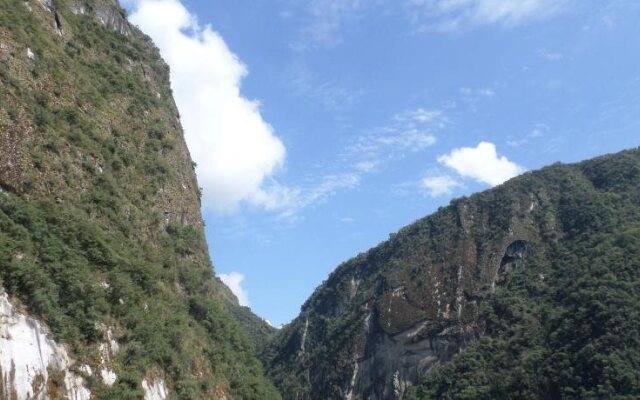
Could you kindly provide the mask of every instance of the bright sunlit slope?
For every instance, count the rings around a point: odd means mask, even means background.
[[[0,0],[0,291],[8,293],[1,306],[0,398],[37,398],[158,399],[276,399],[280,396],[264,376],[252,344],[242,325],[250,326],[253,342],[259,342],[272,328],[240,306],[227,287],[214,277],[204,236],[199,189],[169,84],[169,71],[150,39],[128,23],[116,0],[28,0]],[[43,340],[41,348],[28,345]]]

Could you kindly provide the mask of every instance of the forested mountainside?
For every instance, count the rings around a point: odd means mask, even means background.
[[[341,265],[303,306],[300,316],[278,333],[262,354],[268,371],[285,399],[637,399],[640,394],[640,148],[571,165],[558,164],[519,177],[489,191],[452,201],[449,206],[399,231],[387,241]]]
[[[116,0],[0,0],[0,399],[280,399],[341,399],[636,399],[640,392],[640,148],[571,165],[557,164],[514,179],[492,190],[457,200],[391,236],[389,240],[341,265],[302,307],[301,315],[277,333],[238,301],[214,275],[205,240],[200,210],[200,192],[169,85],[169,71],[150,39],[128,23]],[[265,369],[255,355],[259,350]]]
[[[200,208],[199,190],[170,88],[168,69],[150,39],[129,24],[116,0],[0,0],[0,399],[277,399],[281,396],[265,378],[252,343],[262,343],[272,328],[240,305],[230,291],[214,277],[204,237]]]

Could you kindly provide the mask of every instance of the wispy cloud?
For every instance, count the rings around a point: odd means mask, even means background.
[[[460,176],[473,179],[479,182],[494,186],[498,185],[512,178],[525,172],[525,168],[522,167],[503,156],[498,156],[495,144],[488,142],[481,142],[475,147],[464,147],[452,150],[450,153],[438,157],[438,162],[456,171]]]
[[[484,87],[477,88],[473,88],[465,86],[459,89],[459,93],[462,101],[469,102],[476,102],[482,98],[490,98],[494,97],[496,93],[493,89]]]
[[[314,183],[305,187],[297,186],[291,187],[275,183],[256,193],[252,201],[253,203],[261,206],[268,210],[278,212],[281,219],[293,219],[301,209],[326,202],[328,198],[333,196],[340,191],[355,188],[360,184],[361,177],[358,173],[352,172],[343,172],[345,173],[331,174],[322,176]]]
[[[345,108],[354,104],[363,94],[362,90],[355,89],[347,82],[332,79],[327,81],[319,78],[305,64],[297,63],[288,70],[287,77],[287,84],[295,94],[307,100],[312,100],[317,102],[327,109],[336,110]]]
[[[485,25],[497,25],[507,27],[512,27],[548,17],[558,12],[567,1],[563,0],[406,0],[405,6],[413,22],[422,30],[428,30],[447,32]]]
[[[419,108],[398,113],[392,117],[387,124],[369,129],[349,141],[337,159],[332,161],[331,168],[335,171],[309,179],[310,184],[296,185],[282,185],[274,180],[252,196],[251,202],[265,209],[276,212],[279,218],[297,222],[301,210],[324,202],[341,192],[357,188],[366,176],[376,173],[379,169],[412,153],[420,153],[437,142],[436,133],[446,126],[447,120],[442,111]]]
[[[358,138],[358,141],[349,150],[355,152],[370,156],[375,156],[379,153],[387,150],[394,153],[398,152],[402,153],[407,152],[418,152],[435,144],[437,140],[435,135],[429,131],[424,131],[417,128],[408,128],[386,127],[377,134],[369,135]]]
[[[346,147],[345,156],[349,158],[356,158],[358,164],[369,163],[378,164],[386,159],[392,159],[404,156],[404,154],[423,151],[437,142],[436,133],[447,125],[447,120],[442,111],[419,108],[397,114],[390,120],[388,124],[371,129],[362,135],[358,136]]]
[[[300,36],[291,46],[294,50],[303,51],[319,47],[333,47],[339,45],[344,39],[345,31],[357,21],[363,18],[370,18],[372,14],[388,13],[386,14],[401,13],[407,15],[415,29],[422,31],[452,32],[481,26],[494,25],[504,27],[513,27],[544,19],[554,15],[565,8],[567,3],[575,0],[288,0],[288,9],[281,11],[281,17],[289,21],[294,20],[300,22],[303,26]]]
[[[344,25],[348,24],[359,18],[363,12],[373,5],[379,3],[384,0],[307,0],[302,2],[304,5],[304,11],[307,21],[301,39],[293,44],[294,49],[299,50],[305,50],[312,47],[321,46],[330,47],[339,44],[342,40],[342,35],[341,31]]]
[[[550,129],[548,125],[542,124],[537,124],[529,133],[520,138],[507,141],[507,145],[513,147],[517,147],[526,145],[530,143],[530,142],[548,135]]]
[[[461,95],[465,96],[484,97],[492,97],[495,95],[495,91],[491,89],[487,88],[479,88],[461,87],[459,91]]]
[[[477,112],[480,105],[484,101],[493,99],[496,95],[494,89],[487,87],[472,87],[464,86],[459,89],[458,98],[454,101],[465,105],[469,107],[470,111]]]
[[[559,61],[563,59],[564,59],[564,54],[560,52],[556,51],[551,51],[546,49],[542,49],[538,51],[538,55],[542,58],[549,61]]]

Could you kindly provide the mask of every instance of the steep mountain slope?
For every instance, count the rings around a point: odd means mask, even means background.
[[[269,373],[286,399],[494,399],[498,398],[533,399],[637,398],[640,388],[640,148],[572,165],[555,165],[514,179],[492,190],[452,201],[450,205],[394,234],[389,240],[341,265],[302,307],[301,315],[276,335],[263,354]]]
[[[280,395],[264,377],[250,341],[239,324],[253,330],[253,342],[262,341],[271,328],[239,305],[232,293],[213,276],[203,232],[198,186],[169,85],[168,70],[149,38],[128,24],[116,0],[0,0],[0,281],[0,398],[75,399],[167,399],[275,399]]]

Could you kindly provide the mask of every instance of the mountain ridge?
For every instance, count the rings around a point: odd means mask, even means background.
[[[30,345],[25,348],[7,336],[0,354],[0,398],[81,398],[120,399],[137,398],[281,398],[264,376],[254,351],[261,334],[272,332],[266,323],[239,305],[234,295],[214,275],[205,240],[200,208],[200,192],[170,87],[169,70],[150,39],[128,23],[116,0],[1,0],[0,5],[0,169],[0,279],[10,305],[3,308],[1,335],[27,325],[34,338],[42,331],[53,341],[50,359]],[[251,339],[243,331],[256,330]]]
[[[579,249],[570,238],[595,220],[618,220],[623,212],[630,215],[619,226],[637,223],[639,214],[640,150],[634,149],[573,164],[555,164],[536,172],[529,172],[493,189],[452,201],[450,205],[401,229],[388,240],[340,265],[305,303],[299,317],[279,332],[262,354],[268,372],[286,398],[348,398],[393,399],[416,395],[410,387],[424,379],[424,386],[418,386],[419,398],[514,398],[512,393],[486,390],[494,396],[463,397],[460,392],[450,397],[448,382],[455,381],[455,375],[437,374],[441,391],[428,397],[431,372],[455,359],[464,359],[465,349],[487,338],[488,321],[499,322],[503,315],[489,320],[487,306],[495,302],[494,293],[504,293],[513,280],[526,280],[531,292],[543,289],[552,293],[559,281],[544,278],[556,274],[554,258],[561,244]],[[542,391],[519,398],[558,398],[563,390],[588,390],[578,383],[569,386]],[[521,293],[513,298],[530,306],[528,297]],[[638,388],[638,374],[631,382],[630,387]],[[601,204],[601,198],[611,198],[611,205]],[[493,387],[491,382],[481,381],[484,387]],[[590,227],[594,237],[602,232]],[[450,364],[464,369],[462,362]],[[616,206],[608,215],[603,211]],[[571,267],[561,264],[562,272]],[[585,207],[597,200],[597,206]],[[544,299],[553,306],[553,298]],[[585,204],[575,204],[582,197]],[[629,365],[637,365],[633,358]]]
[[[556,164],[515,178],[496,188],[458,199],[390,235],[390,239],[341,264],[301,307],[301,315],[278,332],[239,303],[231,291],[215,276],[205,239],[198,184],[170,87],[169,70],[150,38],[128,23],[124,12],[116,0],[0,0],[0,398],[21,399],[343,399],[531,399],[636,398],[640,385],[640,148],[570,164]]]

